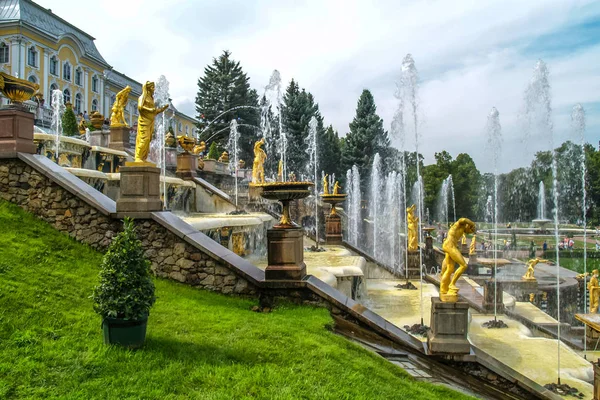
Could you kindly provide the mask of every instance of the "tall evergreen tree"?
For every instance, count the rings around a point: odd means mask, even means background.
[[[230,51],[224,51],[218,58],[214,58],[212,64],[205,67],[204,74],[198,81],[198,91],[196,99],[196,109],[199,122],[198,127],[202,133],[200,139],[210,142],[215,141],[220,148],[226,148],[229,135],[229,126],[232,119],[238,119],[240,138],[240,159],[245,160],[247,164],[253,160],[253,145],[258,137],[258,127],[260,118],[258,108],[258,96],[256,91],[250,88],[249,79],[245,72],[241,69],[240,63],[232,59]],[[237,107],[243,107],[232,110]]]
[[[330,175],[335,174],[338,179],[343,179],[345,176],[345,171],[343,171],[340,165],[341,156],[340,141],[338,134],[331,125],[322,131],[322,135],[318,135],[318,151],[319,169]]]
[[[387,133],[383,127],[383,121],[377,114],[374,99],[370,91],[365,89],[359,98],[356,111],[356,115],[350,125],[350,131],[346,136],[344,150],[342,158],[345,171],[356,164],[362,177],[366,177],[370,172],[374,156],[378,152],[384,161],[388,156],[390,140]],[[360,179],[363,183],[363,191],[366,187],[367,179]]]

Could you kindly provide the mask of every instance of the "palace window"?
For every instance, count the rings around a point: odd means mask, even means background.
[[[49,66],[49,73],[53,75],[58,76],[58,60],[56,56],[52,56],[50,59]]]
[[[98,110],[98,101],[95,99],[93,99],[92,102],[92,112],[94,112]]]
[[[92,79],[92,91],[98,93],[98,78],[97,76],[93,76]]]
[[[183,129],[182,123],[180,121],[178,124],[178,132],[181,132]]]
[[[9,47],[4,43],[0,43],[0,63],[8,63],[9,61]]]
[[[64,98],[64,102],[65,104],[71,102],[71,94],[68,88],[63,91]]]
[[[28,81],[32,82],[33,83],[37,83],[37,80],[35,76],[32,75],[28,77]]]
[[[71,81],[71,65],[67,62],[65,62],[63,66],[63,79],[69,81]]]
[[[189,133],[189,126],[186,125],[185,129],[186,137]]]
[[[33,67],[37,67],[37,56],[38,54],[34,46],[33,46],[29,48],[28,53],[28,65]]]
[[[81,68],[77,68],[75,72],[75,84],[82,86],[83,86],[82,72]]]
[[[55,90],[58,90],[58,88],[57,84],[53,83],[50,85],[50,89],[51,93]]]
[[[82,105],[82,97],[80,93],[77,93],[75,97],[75,110],[77,114],[81,113]]]

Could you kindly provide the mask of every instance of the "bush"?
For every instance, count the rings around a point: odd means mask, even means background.
[[[207,159],[210,159],[217,160],[220,156],[217,146],[216,142],[212,142],[210,146],[208,156],[207,154]]]
[[[137,237],[134,221],[128,217],[124,221],[124,230],[114,238],[103,258],[99,278],[100,282],[93,291],[94,309],[102,318],[117,318],[129,320],[139,320],[147,317],[150,309],[155,302],[154,285],[150,270],[150,262],[144,257],[141,243]]]
[[[74,112],[71,107],[67,107],[62,117],[63,134],[67,136],[78,136],[79,132],[77,120]]]

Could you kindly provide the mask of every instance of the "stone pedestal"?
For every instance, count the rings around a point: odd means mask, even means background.
[[[108,147],[112,149],[123,151],[130,148],[130,128],[125,126],[121,127],[112,127],[111,125],[110,132],[110,138],[109,142]]]
[[[337,214],[329,214],[326,218],[326,243],[332,245],[337,245],[342,244],[342,228],[341,217]]]
[[[408,250],[407,259],[408,277],[411,278],[420,277],[421,273],[420,255],[418,250],[414,251]]]
[[[496,282],[496,287],[494,284],[494,278],[485,282],[484,287],[484,295],[483,306],[486,312],[494,312],[494,301],[495,287],[497,288],[496,297],[496,303],[497,301],[496,310],[499,314],[504,312],[503,293],[503,287],[502,282]]]
[[[111,136],[109,131],[95,130],[89,132],[89,137],[90,145],[92,146],[109,147],[110,141],[110,136]]]
[[[148,213],[162,210],[162,202],[160,196],[160,169],[149,163],[128,163],[120,168],[120,196],[116,203],[116,207],[117,213],[125,213],[134,215],[136,213]]]
[[[442,302],[439,297],[432,297],[431,316],[431,329],[428,333],[428,348],[430,354],[453,355],[470,353],[470,344],[467,338],[468,330],[468,311],[469,307],[467,302],[459,301],[452,303],[446,302]]]
[[[197,164],[197,156],[190,153],[185,152],[177,155],[177,167],[176,174],[178,178],[185,179],[192,179],[196,176]]]
[[[0,158],[15,158],[18,152],[36,154],[36,147],[33,141],[34,114],[16,107],[0,110]]]
[[[268,258],[268,265],[265,271],[265,276],[266,280],[301,280],[306,274],[306,266],[303,261],[303,232],[301,228],[290,228],[286,229],[268,229],[267,234]]]

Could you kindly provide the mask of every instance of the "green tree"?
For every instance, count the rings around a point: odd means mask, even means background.
[[[375,101],[370,91],[365,89],[362,93],[357,103],[356,114],[349,126],[351,131],[346,135],[344,150],[342,154],[342,162],[345,171],[346,170],[357,164],[361,178],[363,192],[366,188],[368,179],[365,179],[370,173],[374,156],[378,152],[384,161],[389,158],[389,147],[390,141],[387,133],[383,127],[383,120],[377,115]]]
[[[196,98],[196,109],[199,122],[198,127],[202,133],[201,140],[208,141],[217,141],[221,148],[225,148],[228,140],[230,123],[233,118],[238,120],[240,136],[240,158],[248,162],[253,159],[253,145],[258,137],[258,127],[260,118],[258,108],[258,96],[255,90],[250,88],[249,79],[245,72],[241,69],[240,63],[232,59],[230,51],[224,51],[218,58],[214,58],[212,64],[205,67],[204,74],[198,81],[198,92]]]
[[[77,120],[74,112],[72,107],[67,107],[62,117],[63,134],[67,136],[74,136],[79,135]]]
[[[207,156],[207,159],[217,160],[219,157],[219,152],[218,148],[217,143],[213,141],[210,146],[209,148],[209,152]]]
[[[476,166],[472,158],[466,153],[460,153],[452,163],[451,169],[453,178],[453,182],[455,194],[457,218],[465,217],[475,220],[478,200],[480,193],[480,183],[481,175]]]
[[[340,144],[340,140],[336,131],[335,132],[331,125],[322,131],[322,135],[318,136],[318,151],[319,169],[330,175],[334,173],[339,181],[345,173],[340,166],[341,153]]]

